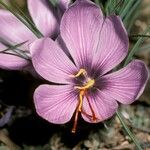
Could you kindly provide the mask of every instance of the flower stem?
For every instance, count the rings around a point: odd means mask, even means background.
[[[125,130],[129,136],[136,146],[138,150],[143,150],[139,143],[133,134],[125,123],[121,113],[118,111],[116,113],[118,118],[120,121]]]

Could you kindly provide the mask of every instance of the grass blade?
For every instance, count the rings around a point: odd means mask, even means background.
[[[128,1],[125,7],[121,13],[120,11],[120,16],[122,19],[122,21],[127,13],[128,13],[132,6],[135,1],[136,0],[131,0],[129,1]]]
[[[120,112],[118,110],[116,113],[118,118],[120,121],[125,130],[129,136],[136,146],[138,150],[143,150],[139,143],[128,127],[125,123],[123,118]]]
[[[26,20],[14,11],[8,6],[4,3],[3,4],[2,0],[0,0],[0,4],[6,9],[8,10],[22,22],[25,26],[35,34],[36,37],[37,35],[37,38],[41,38],[43,36],[33,28]]]
[[[25,44],[26,43],[28,42],[26,41],[15,45],[12,45],[8,44],[10,45],[6,44],[8,45],[4,44],[6,46],[8,46],[8,48],[2,51],[6,51],[15,49]]]
[[[136,12],[132,15],[132,19],[130,19],[130,21],[127,26],[127,32],[130,33],[134,23],[136,22],[134,21],[138,18],[139,14],[138,11],[136,14]]]
[[[134,38],[145,37],[150,38],[150,35],[140,34],[134,34],[136,35],[133,34],[128,36],[131,37],[136,37]]]
[[[141,0],[137,0],[132,7],[133,8],[129,10],[129,11],[125,16],[123,20],[123,21],[126,27],[128,23],[129,22],[131,21],[129,20],[132,20],[132,15],[134,13],[136,13],[137,8],[140,6],[141,2]],[[131,19],[130,19],[130,18],[131,18]]]
[[[25,53],[27,52],[20,49],[17,49],[21,46],[24,45],[27,41],[14,45],[9,44],[11,43],[4,44],[6,43],[2,43],[7,47],[9,47],[5,49],[0,51],[0,53],[8,54],[13,55],[18,54],[16,56],[29,60],[30,60],[30,57]],[[7,51],[12,50],[15,54],[9,52]]]
[[[58,0],[48,0],[55,8],[56,6],[56,5],[58,2]]]
[[[145,37],[140,37],[135,44],[129,53],[125,61],[124,66],[125,66],[129,63],[133,56],[138,50],[138,48],[140,45],[145,39]],[[150,30],[150,24],[145,30],[142,35],[143,35],[147,34]]]
[[[100,1],[98,0],[94,0],[95,3],[100,6]]]
[[[18,4],[14,1],[12,3],[15,10],[17,10],[20,14],[30,25],[39,35],[41,37],[43,37],[43,34],[37,29],[35,25],[31,20],[28,16],[27,18],[27,15],[19,8]]]
[[[143,46],[138,48],[138,52],[145,50],[150,50],[150,44],[146,44]]]

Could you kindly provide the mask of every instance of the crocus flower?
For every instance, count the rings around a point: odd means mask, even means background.
[[[58,44],[49,38],[45,38],[37,40],[31,45],[30,50],[31,48],[32,61],[36,71],[44,78],[49,81],[56,84],[47,84],[41,85],[35,90],[34,99],[36,110],[39,115],[51,123],[59,124],[63,124],[69,121],[74,113],[74,123],[72,132],[76,132],[77,123],[79,114],[82,116],[85,121],[92,123],[101,122],[111,117],[117,110],[118,106],[118,102],[124,104],[129,104],[135,101],[142,93],[148,78],[148,72],[144,63],[139,60],[134,60],[120,70],[114,72],[110,71],[119,64],[125,57],[128,51],[128,38],[127,33],[119,17],[114,15],[107,17],[103,16],[101,9],[96,5],[88,0],[77,0],[74,4],[69,7],[63,16],[60,25],[60,35],[65,44],[67,49],[61,49]]]
[[[22,53],[29,55],[29,44],[37,38],[28,28],[13,15],[9,12],[10,11],[0,9],[0,37],[13,45],[16,45],[23,42],[27,42],[25,44],[18,48],[23,52]],[[51,7],[47,0],[28,0],[27,2],[30,15],[31,15],[32,19],[36,26],[42,34],[46,37],[54,37],[57,33],[58,35],[58,27],[59,23],[58,14],[55,9]],[[6,69],[17,70],[23,69],[25,67],[30,63],[28,60],[21,57],[15,52],[12,50],[6,50],[4,54],[3,50],[8,48],[1,43],[0,44],[0,68]],[[59,8],[63,8],[63,10],[67,8],[69,4],[70,0],[59,0],[58,2]],[[63,11],[60,12],[63,13]]]

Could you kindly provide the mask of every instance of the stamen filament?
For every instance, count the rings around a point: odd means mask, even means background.
[[[90,119],[92,118],[92,115],[87,114],[83,109],[81,112],[83,114]]]
[[[78,108],[77,108],[75,116],[74,124],[72,129],[72,133],[75,133],[76,131],[77,124],[78,118],[79,113]]]
[[[94,122],[98,119],[97,118],[93,109],[90,102],[88,97],[86,93],[85,96],[87,100],[92,113],[92,118]]]
[[[83,98],[85,91],[83,90],[81,90],[79,96],[79,111],[81,112],[83,102]]]
[[[77,124],[78,120],[79,112],[83,114],[89,118],[91,120],[95,122],[97,119],[94,111],[91,105],[88,97],[86,93],[88,89],[94,86],[95,82],[95,80],[93,79],[87,79],[87,83],[86,81],[85,85],[81,86],[75,86],[74,88],[79,90],[79,102],[76,109],[74,122],[72,130],[72,133],[75,133],[76,132]],[[84,96],[85,96],[88,102],[90,109],[92,113],[92,115],[87,114],[84,110],[83,112],[82,106],[83,104],[83,100]],[[82,73],[85,77],[87,74],[87,73],[85,69],[80,69],[78,73],[75,75],[72,76],[77,77],[79,77]]]
[[[77,124],[79,112],[81,112],[82,108],[83,101],[83,97],[85,92],[84,90],[81,90],[79,96],[79,102],[78,106],[76,110],[74,124],[72,129],[72,133],[75,133],[76,131]]]

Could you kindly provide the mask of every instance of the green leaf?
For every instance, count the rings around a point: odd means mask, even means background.
[[[19,12],[20,14],[28,23],[37,33],[39,36],[39,37],[43,37],[43,34],[37,29],[35,25],[29,17],[23,12],[15,1],[15,0],[12,2],[12,3],[15,10]]]
[[[134,14],[132,14],[132,17],[128,23],[127,28],[128,33],[130,33],[131,29],[132,29],[133,25],[135,22],[135,21],[139,15],[139,13],[138,12],[134,12]]]
[[[125,25],[127,27],[129,23],[132,19],[134,13],[137,13],[140,14],[136,11],[139,11],[138,7],[139,8],[140,5],[141,7],[141,0],[136,0],[138,1],[135,1],[134,5],[133,3],[131,10],[130,8],[128,12],[123,19],[123,22]]]
[[[56,7],[58,0],[49,0],[50,3],[55,7]]]
[[[138,52],[141,51],[150,49],[150,44],[146,44],[143,46],[138,48],[137,52],[138,50]]]
[[[120,121],[125,130],[129,136],[136,146],[138,150],[143,150],[139,143],[133,134],[125,123],[125,122],[122,115],[118,110],[116,113],[118,118]]]
[[[136,37],[134,38],[145,37],[150,38],[150,35],[140,34],[132,34],[128,36],[131,37]]]
[[[100,6],[100,1],[98,0],[94,0],[95,3]]]
[[[129,1],[130,0],[108,0],[106,3],[105,8],[107,15],[115,14],[120,15],[120,14],[124,9],[126,5]]]
[[[8,54],[11,55],[15,55],[19,57],[23,58],[27,60],[30,60],[30,57],[26,54],[27,52],[18,48],[23,45],[28,41],[26,41],[15,45],[11,45],[11,44],[7,42],[7,44],[3,43],[6,47],[9,47],[5,49],[0,51],[0,53]],[[8,51],[13,50],[11,51],[15,53],[11,53]]]
[[[124,66],[125,66],[131,61],[133,56],[138,50],[141,43],[143,43],[143,42],[145,39],[145,37],[140,37],[134,45],[130,52],[129,53],[125,61]],[[150,24],[145,30],[142,35],[146,35],[149,31],[150,33]]]
[[[125,16],[129,11],[132,7],[133,3],[134,5],[135,0],[129,0],[124,8],[120,13],[121,14],[119,14],[122,19],[125,17]]]
[[[120,15],[126,6],[129,0],[122,0],[122,5],[118,13]]]
[[[32,31],[35,35],[36,36],[39,38],[41,38],[43,36],[41,32],[37,29],[36,28],[32,23],[31,25],[31,22],[27,19],[28,18],[23,15],[24,16],[22,16],[18,14],[12,9],[4,3],[3,4],[2,0],[0,0],[0,4],[6,9],[8,10],[22,22],[28,29]],[[19,9],[18,11],[20,11]]]

